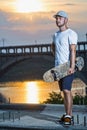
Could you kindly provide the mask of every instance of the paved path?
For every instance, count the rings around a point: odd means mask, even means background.
[[[24,109],[21,107],[25,105],[15,105],[15,104],[13,105],[7,105],[8,107],[0,105],[0,129],[1,130],[1,128],[8,128],[9,130],[15,128],[15,130],[20,129],[38,130],[40,129],[41,130],[87,130],[87,106],[73,106],[74,123],[74,125],[69,127],[65,127],[61,125],[57,122],[58,118],[64,113],[64,109],[63,105],[28,105],[30,104],[24,106]],[[86,123],[84,122],[84,118],[86,118]],[[4,109],[1,108],[5,107],[4,108]],[[33,106],[33,110],[32,108]]]

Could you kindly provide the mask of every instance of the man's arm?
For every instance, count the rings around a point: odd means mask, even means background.
[[[75,69],[75,65],[76,53],[76,44],[72,44],[71,46],[70,44],[70,54],[71,52],[70,59],[70,67],[69,72],[70,74],[74,73]]]
[[[52,42],[51,47],[53,56],[54,54],[55,56],[55,44]]]

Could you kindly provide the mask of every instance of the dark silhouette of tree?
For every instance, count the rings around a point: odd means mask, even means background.
[[[79,94],[75,93],[75,96],[73,98],[73,102],[74,104],[83,105],[87,105],[87,95],[85,96],[83,96]]]
[[[43,102],[47,104],[47,103],[52,104],[62,104],[63,103],[63,99],[61,95],[61,93],[57,93],[53,91],[51,92],[53,93],[49,93],[49,98],[45,101]]]
[[[62,93],[57,93],[53,91],[51,92],[53,93],[49,93],[49,98],[47,98],[47,100],[42,103],[49,104],[63,104],[63,98],[61,94]],[[73,98],[73,104],[82,105],[87,105],[87,94],[86,96],[82,96],[82,95],[76,93],[74,97]]]

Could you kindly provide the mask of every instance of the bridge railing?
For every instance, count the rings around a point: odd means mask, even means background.
[[[16,46],[4,47],[0,47],[0,55],[3,56],[18,55],[16,56],[20,55],[33,54],[40,54],[51,53],[51,44],[47,44],[45,45],[34,45],[20,46]]]
[[[46,54],[47,52],[47,54],[51,53],[51,44],[41,44],[37,45],[33,45],[19,46],[14,46],[0,47],[0,55],[3,56],[18,55],[16,56],[20,55],[33,54]],[[87,42],[78,42],[77,47],[77,52],[80,53],[87,53]]]

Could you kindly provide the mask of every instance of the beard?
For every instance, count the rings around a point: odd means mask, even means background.
[[[56,24],[59,28],[65,26],[65,21],[64,23],[60,24],[62,23],[56,23]]]

